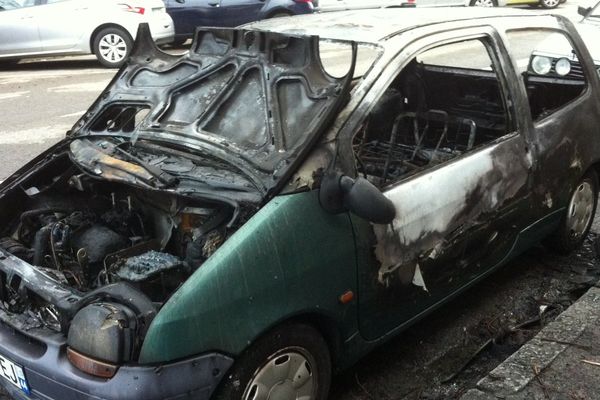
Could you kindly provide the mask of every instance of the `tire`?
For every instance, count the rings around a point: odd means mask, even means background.
[[[472,0],[469,4],[470,6],[481,7],[497,7],[498,5],[497,0]]]
[[[331,363],[329,351],[326,343],[322,336],[311,326],[304,324],[285,324],[273,330],[259,339],[244,352],[224,378],[217,392],[215,400],[235,400],[274,399],[291,400],[301,397],[309,400],[326,400],[328,394],[331,378]],[[303,382],[300,387],[294,388],[293,382]]]
[[[131,51],[133,44],[133,40],[127,31],[121,28],[116,27],[104,28],[94,37],[93,44],[93,51],[100,63],[104,66],[110,68],[117,68],[123,65],[126,61]]]
[[[598,201],[598,176],[594,170],[589,170],[575,187],[570,196],[566,212],[562,217],[559,228],[548,239],[547,243],[552,250],[562,254],[567,254],[575,250],[580,247],[590,231]]]
[[[292,14],[287,12],[276,12],[268,17],[269,19],[272,18],[276,18],[292,16]]]
[[[543,8],[547,9],[551,9],[555,8],[560,4],[560,0],[540,0],[540,3],[539,3]]]

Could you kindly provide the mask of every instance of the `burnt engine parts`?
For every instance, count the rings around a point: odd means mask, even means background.
[[[55,281],[84,298],[97,292],[101,293],[114,285],[124,284],[146,297],[149,304],[160,307],[181,284],[209,257],[219,248],[229,234],[227,226],[233,214],[231,207],[214,203],[199,203],[166,194],[152,194],[122,185],[89,181],[81,184],[30,196],[24,210],[0,232],[0,248],[28,263]],[[66,323],[58,307],[40,299],[33,291],[26,291],[16,286],[11,288],[8,279],[0,284],[0,309],[14,315],[27,316],[28,320],[24,325],[32,329],[42,327],[65,332],[72,321]],[[76,323],[84,327],[87,313],[96,315],[110,309],[111,314],[124,321],[122,326],[130,326],[133,333],[136,319],[127,314],[128,304],[124,302],[118,306],[84,304]],[[127,337],[131,331],[120,329],[105,333],[123,345],[117,358],[124,361],[131,356]],[[115,297],[101,295],[96,301],[112,305]],[[117,312],[115,307],[125,307]],[[85,328],[96,329],[92,325]]]

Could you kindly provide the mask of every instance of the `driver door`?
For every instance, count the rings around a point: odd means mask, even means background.
[[[353,215],[359,250],[359,327],[364,338],[374,340],[400,327],[499,265],[508,255],[528,217],[531,160],[525,138],[514,125],[510,97],[493,40],[485,34],[477,38],[466,40],[455,39],[439,46],[426,46],[409,61],[386,89],[354,138],[354,150],[359,172],[379,187],[395,206],[397,215],[391,225],[371,225]]]

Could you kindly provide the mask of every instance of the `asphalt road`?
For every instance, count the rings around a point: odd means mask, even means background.
[[[0,126],[0,180],[5,178],[26,161],[39,153],[60,139],[95,99],[114,75],[115,71],[101,68],[92,57],[80,57],[75,59],[61,59],[49,61],[31,61],[11,66],[5,66],[0,72],[0,108],[2,115]]]

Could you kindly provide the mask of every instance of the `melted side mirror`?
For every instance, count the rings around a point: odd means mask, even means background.
[[[372,183],[365,179],[360,177],[355,180],[349,177],[336,173],[329,173],[323,178],[319,195],[320,203],[325,210],[331,213],[339,213],[347,210],[360,217],[377,224],[387,224],[392,222],[396,214],[395,208],[392,202],[376,187]]]

